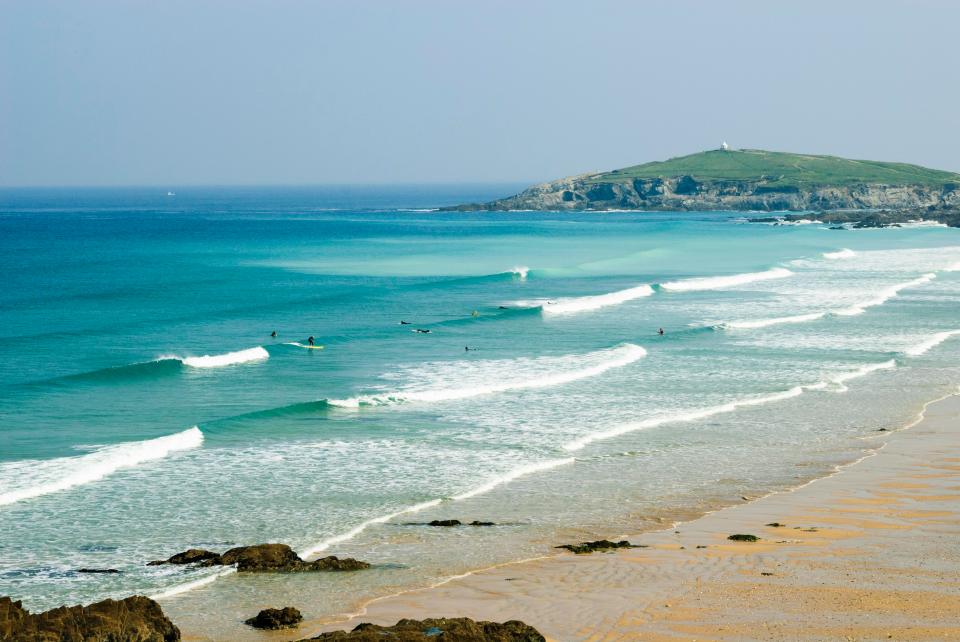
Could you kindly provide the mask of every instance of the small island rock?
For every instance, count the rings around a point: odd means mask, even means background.
[[[40,613],[31,613],[22,608],[22,603],[7,597],[0,597],[0,640],[8,642],[175,642],[181,639],[179,630],[164,614],[156,602],[143,596],[132,596],[118,601],[109,599],[86,606],[59,607]]]

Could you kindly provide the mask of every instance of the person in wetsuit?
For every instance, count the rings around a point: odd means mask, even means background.
[[[662,327],[658,329],[658,334],[661,335],[661,336],[665,334],[663,329]]]
[[[310,346],[314,346],[315,344],[315,340],[313,336],[309,336],[311,337],[308,337],[308,343]]]

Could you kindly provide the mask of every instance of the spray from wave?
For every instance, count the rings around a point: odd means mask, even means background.
[[[349,398],[326,400],[329,405],[344,408],[352,408],[413,402],[434,402],[460,399],[501,392],[556,386],[599,375],[611,369],[623,367],[644,357],[647,351],[639,346],[627,343],[616,347],[580,355],[499,360],[436,362],[405,370],[391,378],[406,380],[417,380],[423,383],[402,390]]]
[[[659,284],[661,289],[674,292],[679,292],[711,290],[737,286],[767,280],[791,277],[794,273],[784,268],[777,267],[761,272],[724,276],[686,279]]]
[[[0,495],[0,505],[5,505],[97,481],[121,469],[134,467],[142,463],[163,458],[174,452],[199,447],[203,440],[203,433],[196,426],[179,433],[149,440],[106,446],[86,455],[45,460],[35,460],[17,461],[0,465],[0,488],[5,489]]]
[[[837,251],[823,253],[822,256],[824,259],[833,260],[838,260],[850,258],[856,256],[856,252],[852,250],[847,248],[842,249]]]
[[[216,355],[207,355],[195,357],[174,358],[178,358],[184,365],[195,368],[215,368],[244,363],[268,359],[270,355],[261,345],[250,349]]]

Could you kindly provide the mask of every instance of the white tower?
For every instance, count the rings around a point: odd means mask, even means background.
[[[726,151],[729,149],[729,146],[727,142],[725,141],[723,141],[720,148],[721,150]]]

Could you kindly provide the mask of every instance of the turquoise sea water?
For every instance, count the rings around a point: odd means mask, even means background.
[[[264,606],[295,605],[311,618],[351,611],[369,598],[491,564],[548,553],[556,543],[583,537],[617,537],[811,479],[875,446],[876,430],[906,425],[924,403],[960,385],[960,230],[935,227],[853,231],[810,225],[750,225],[730,213],[438,213],[433,206],[498,197],[515,191],[514,186],[235,190],[67,190],[0,191],[0,590],[36,609],[138,593],[155,596],[184,629],[222,639],[257,638],[238,623]],[[190,547],[221,548],[269,541],[287,542],[304,555],[354,556],[377,564],[363,573],[248,578],[205,569],[143,565]],[[440,529],[407,524],[442,518],[494,521],[497,527]],[[113,576],[76,573],[82,567],[119,569]],[[301,348],[311,334],[325,350]]]

